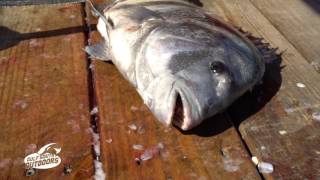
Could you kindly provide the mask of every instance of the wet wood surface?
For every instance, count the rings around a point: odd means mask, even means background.
[[[267,64],[267,70],[262,84],[255,87],[251,93],[247,93],[236,102],[224,113],[211,118],[199,127],[187,133],[182,132],[173,127],[165,128],[154,118],[132,86],[123,78],[112,63],[98,61],[88,59],[82,49],[88,43],[93,43],[102,39],[92,27],[87,37],[85,28],[97,22],[81,4],[70,5],[0,8],[0,163],[0,179],[24,179],[25,175],[23,159],[26,155],[38,151],[43,145],[54,142],[63,147],[60,155],[62,162],[58,167],[47,170],[39,170],[30,179],[92,179],[94,174],[94,159],[98,159],[102,164],[107,179],[296,179],[316,179],[320,177],[320,122],[316,120],[315,115],[320,112],[320,77],[317,72],[319,56],[319,8],[316,0],[292,1],[228,0],[202,0],[204,8],[218,15],[235,26],[241,27],[257,36],[261,37],[273,47],[279,47],[278,52],[283,52],[282,58]],[[260,175],[250,159],[252,154],[262,161],[270,163],[275,167],[273,172]],[[97,125],[96,130],[100,137],[96,152],[92,152],[92,125]],[[66,165],[72,165],[72,172],[66,176],[62,171]],[[93,106],[97,106],[98,110],[97,114],[90,117],[89,113]]]
[[[85,53],[81,50],[84,46],[85,38],[83,31],[83,21],[82,6],[78,4],[70,6],[53,6],[5,8],[0,9],[0,96],[0,179],[87,179],[93,175],[93,157],[91,151],[91,142],[89,109],[88,100],[87,65]],[[36,152],[43,146],[50,143],[57,143],[62,149],[58,155],[63,160],[59,166],[48,170],[37,170],[35,175],[31,177],[25,177],[25,166],[23,159],[28,155]],[[72,169],[72,174],[64,175],[64,167],[69,165]]]

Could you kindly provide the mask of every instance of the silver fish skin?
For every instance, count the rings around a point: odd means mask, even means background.
[[[146,104],[160,122],[168,126],[173,124],[183,130],[189,130],[195,127],[208,118],[222,111],[238,98],[255,85],[263,76],[265,69],[265,64],[261,55],[256,47],[243,35],[236,29],[229,25],[213,14],[184,1],[174,0],[170,1],[154,0],[150,1],[138,0],[121,0],[105,7],[98,15],[99,19],[97,28],[103,38],[102,43],[86,47],[86,51],[92,56],[104,60],[111,59],[123,76],[135,87]]]

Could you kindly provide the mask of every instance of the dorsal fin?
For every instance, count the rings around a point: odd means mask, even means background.
[[[95,17],[96,16],[100,18],[107,24],[107,20],[103,13],[103,10],[106,9],[102,7],[104,6],[100,5],[93,4],[91,0],[88,0],[86,1],[92,9],[92,11]]]

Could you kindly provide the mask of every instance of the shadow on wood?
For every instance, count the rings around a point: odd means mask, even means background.
[[[4,26],[0,26],[0,35],[1,33],[0,40],[0,50],[2,50],[7,49],[16,45],[20,43],[20,41],[31,39],[40,38],[51,37],[55,36],[73,34],[82,32],[87,31],[87,27],[85,26],[81,26],[71,27],[53,30],[25,33],[20,33],[16,31],[10,29]],[[94,30],[96,29],[96,25],[91,23],[90,27],[93,31]]]
[[[278,55],[278,59],[273,60],[273,61],[266,64],[266,70],[264,76],[262,80],[262,84],[258,85],[250,92],[245,93],[244,95],[229,107],[228,112],[235,126],[238,127],[244,121],[249,117],[253,115],[263,108],[272,98],[279,90],[282,82],[281,69],[284,68],[281,64],[282,60],[281,55]]]
[[[319,14],[320,14],[320,4],[318,0],[304,0],[305,3],[312,9]]]
[[[194,134],[203,137],[208,137],[213,136],[219,134],[228,129],[233,125],[229,122],[228,123],[228,118],[222,113],[223,114],[218,114],[210,118],[209,118],[196,127],[191,130],[187,131],[183,131],[176,127],[181,133],[186,135],[190,134]]]

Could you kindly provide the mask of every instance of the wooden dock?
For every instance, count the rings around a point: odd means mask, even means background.
[[[278,47],[283,59],[277,63],[269,64],[262,84],[242,97],[223,113],[209,119],[199,127],[189,132],[182,132],[173,127],[166,128],[155,120],[134,89],[120,74],[112,64],[89,59],[83,50],[86,44],[94,43],[101,38],[93,27],[96,22],[85,4],[77,4],[0,8],[0,179],[94,179],[97,162],[101,162],[107,179],[183,179],[207,180],[215,179],[320,179],[320,73],[320,2],[315,0],[202,0],[203,8],[213,12],[234,25],[242,28],[257,37],[261,37],[273,47]],[[55,168],[44,170],[37,170],[33,176],[27,177],[23,160],[28,155],[36,152],[43,146],[50,143],[57,143],[62,149],[59,155],[63,161]],[[275,169],[270,173],[263,173],[250,161],[253,155],[260,161],[271,163]],[[137,157],[149,151],[153,156],[145,161],[137,161]],[[93,149],[100,144],[100,155]],[[66,167],[71,167],[71,172],[65,173]],[[98,134],[100,139],[93,137]],[[99,110],[92,113],[92,109]]]

